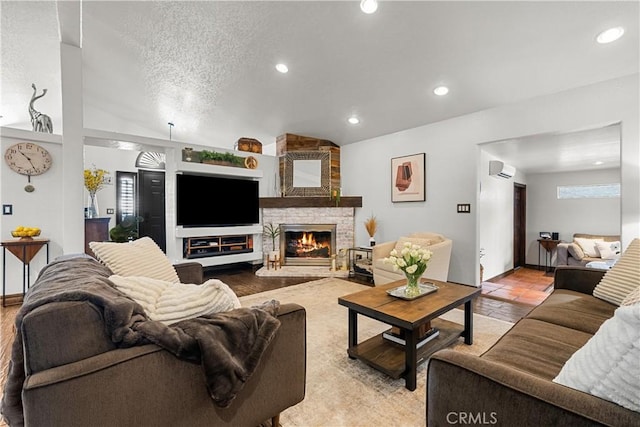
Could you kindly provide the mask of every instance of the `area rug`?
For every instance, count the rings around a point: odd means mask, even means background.
[[[255,275],[259,277],[294,277],[317,278],[321,277],[348,278],[349,270],[337,270],[333,271],[327,266],[283,266],[279,268],[269,268],[265,266],[256,271]]]
[[[357,360],[349,359],[347,355],[348,309],[338,304],[338,297],[369,288],[367,286],[336,278],[325,278],[239,298],[243,306],[256,305],[273,298],[283,303],[293,302],[305,306],[307,318],[307,375],[305,399],[299,404],[284,411],[281,415],[280,421],[283,427],[350,427],[384,425],[413,427],[425,425],[426,391],[426,362],[419,366],[417,388],[413,393],[406,389],[404,379],[395,380]],[[451,348],[473,354],[480,354],[490,347],[496,340],[512,327],[511,323],[474,314],[474,345],[466,346],[461,340]],[[388,326],[363,316],[358,316],[358,337],[362,340],[386,330]],[[463,311],[456,309],[441,317],[463,324]]]

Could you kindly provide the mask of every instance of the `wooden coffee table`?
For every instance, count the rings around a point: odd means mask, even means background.
[[[350,358],[360,360],[396,379],[404,376],[406,388],[412,391],[416,389],[416,375],[418,365],[423,362],[434,352],[455,342],[461,335],[466,345],[471,345],[473,332],[473,315],[472,300],[481,294],[481,288],[432,280],[428,281],[439,287],[438,291],[413,300],[406,300],[390,296],[386,291],[406,284],[405,281],[399,281],[365,290],[338,298],[339,304],[348,307],[349,336],[348,341],[348,354]],[[382,333],[358,344],[357,314],[363,315],[401,329],[404,333],[406,345],[397,344],[383,338]],[[431,322],[431,327],[435,327],[441,332],[437,337],[416,349],[416,345],[421,329]],[[464,326],[437,317],[463,304],[464,304]]]

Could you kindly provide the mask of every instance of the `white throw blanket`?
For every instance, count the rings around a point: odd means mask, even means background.
[[[151,320],[158,321],[168,325],[183,320],[197,317],[208,314],[223,312],[241,307],[239,300],[233,291],[224,283],[216,279],[211,279],[200,285],[175,283],[146,277],[134,276],[125,277],[113,274],[109,278],[119,290],[125,293],[141,305]]]

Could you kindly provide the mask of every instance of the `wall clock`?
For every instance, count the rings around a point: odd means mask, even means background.
[[[27,175],[29,184],[25,187],[25,191],[31,192],[35,189],[30,183],[31,176],[39,175],[48,171],[52,164],[52,159],[51,155],[46,149],[39,145],[34,143],[25,142],[12,145],[5,152],[5,160],[10,168],[14,171],[23,175]]]

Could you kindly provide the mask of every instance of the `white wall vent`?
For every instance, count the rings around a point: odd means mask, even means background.
[[[500,161],[493,160],[489,162],[489,176],[495,176],[500,178],[509,179],[515,175],[516,171],[515,167],[506,164]]]

